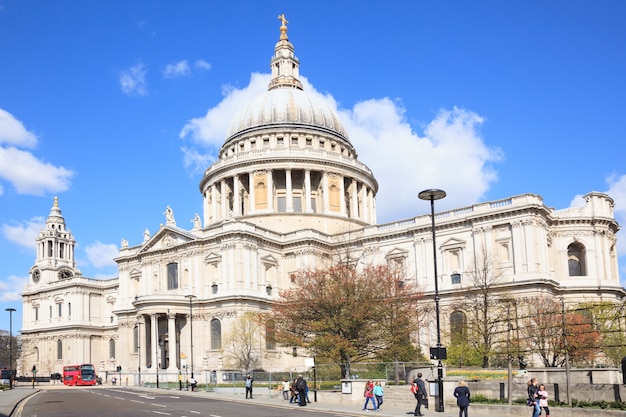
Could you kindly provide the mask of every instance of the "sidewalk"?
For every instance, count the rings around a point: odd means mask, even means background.
[[[100,389],[105,388],[123,390],[148,392],[154,395],[165,395],[198,396],[225,401],[257,403],[277,407],[298,410],[302,408],[294,404],[290,404],[274,391],[270,394],[268,390],[258,388],[254,390],[255,399],[245,400],[245,391],[226,388],[216,391],[192,391],[169,389],[161,389],[131,386],[127,387],[104,385],[95,387],[89,389]],[[384,401],[381,411],[376,412],[372,410],[362,411],[362,404],[342,403],[340,393],[319,392],[318,402],[314,402],[314,393],[310,391],[309,396],[311,401],[306,408],[350,416],[358,416],[403,417],[412,416],[416,403],[411,401],[401,404]],[[16,387],[12,390],[7,390],[0,392],[0,417],[9,417],[21,401],[42,390],[65,389],[63,385],[52,385],[38,384],[34,389],[30,386],[26,385]],[[498,417],[531,415],[530,410],[523,406],[472,404],[469,409],[469,416],[474,417]],[[612,411],[596,409],[556,408],[554,414],[563,417],[586,417],[590,415],[597,417],[624,417],[626,413],[622,411]],[[452,404],[446,404],[444,412],[435,412],[434,408],[421,410],[425,417],[459,417],[458,407]],[[320,397],[326,397],[326,402]]]
[[[182,390],[129,387],[127,389],[148,391],[156,395],[160,393],[207,397],[225,401],[259,403],[272,406],[297,410],[302,409],[296,404],[290,404],[274,391],[271,394],[263,388],[256,388],[254,392],[254,399],[245,400],[245,392],[227,388],[223,388],[218,391],[199,391],[193,392]],[[314,393],[309,391],[309,397],[311,401],[305,408],[352,416],[372,416],[389,417],[412,416],[415,408],[415,402],[408,402],[404,404],[394,404],[389,401],[384,402],[380,411],[373,411],[370,404],[370,410],[362,411],[362,404],[344,404],[332,401],[322,401],[319,397],[317,402],[314,401]],[[449,406],[442,412],[422,408],[422,413],[426,417],[458,417],[459,409],[455,406]],[[489,417],[506,415],[497,410],[482,410],[470,407],[470,416],[475,417]],[[519,408],[522,414],[528,410]],[[335,394],[340,397],[340,393]]]
[[[0,392],[0,417],[6,417],[10,416],[13,411],[22,400],[34,394],[40,390],[40,386],[35,386],[34,390],[32,386],[26,385],[22,385],[13,388],[12,390],[4,390]]]

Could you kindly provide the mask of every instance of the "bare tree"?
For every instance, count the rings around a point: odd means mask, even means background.
[[[484,244],[473,260],[474,268],[465,274],[469,278],[469,283],[463,303],[455,307],[466,314],[467,336],[467,342],[482,359],[481,367],[485,368],[489,366],[490,358],[498,344],[503,342],[502,337],[505,333],[501,331],[502,326],[506,324],[507,313],[506,304],[506,294],[496,291],[501,279],[501,272],[495,268]]]
[[[259,354],[259,316],[253,312],[247,312],[236,320],[224,342],[222,352],[228,365],[237,369],[241,369],[244,373],[252,371],[258,364],[260,359]]]
[[[576,311],[563,311],[562,301],[549,297],[539,297],[526,301],[524,307],[525,315],[522,319],[522,332],[525,345],[528,351],[539,356],[546,367],[557,367],[565,365],[566,351],[572,361],[583,363],[590,363],[598,352],[600,341],[600,333],[593,328],[589,315]],[[564,342],[567,336],[567,343]]]

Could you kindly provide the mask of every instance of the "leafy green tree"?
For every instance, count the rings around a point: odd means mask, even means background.
[[[323,269],[303,271],[297,277],[293,287],[280,293],[278,301],[273,306],[273,318],[276,325],[276,338],[278,342],[290,346],[302,346],[317,355],[325,356],[341,367],[342,377],[349,378],[352,363],[374,358],[381,355],[389,357],[402,358],[414,355],[415,351],[406,346],[411,344],[408,335],[417,330],[417,304],[420,294],[415,285],[405,280],[403,274],[386,266],[366,266],[358,269],[354,262],[345,262]]]

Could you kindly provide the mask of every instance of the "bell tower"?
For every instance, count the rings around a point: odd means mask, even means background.
[[[80,271],[76,267],[74,252],[76,242],[70,230],[66,228],[65,220],[61,212],[58,202],[58,197],[55,197],[53,206],[46,221],[45,228],[41,230],[36,239],[36,258],[34,266],[30,270],[31,281],[29,285],[36,285],[40,283],[47,283],[61,280],[70,279],[76,275],[80,275]]]

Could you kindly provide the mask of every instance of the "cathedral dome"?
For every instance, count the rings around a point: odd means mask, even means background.
[[[347,142],[348,135],[338,116],[328,103],[319,98],[297,88],[275,88],[263,93],[253,98],[238,111],[232,121],[227,134],[227,139],[240,134],[259,127],[268,127],[282,125],[300,125],[342,137]]]

